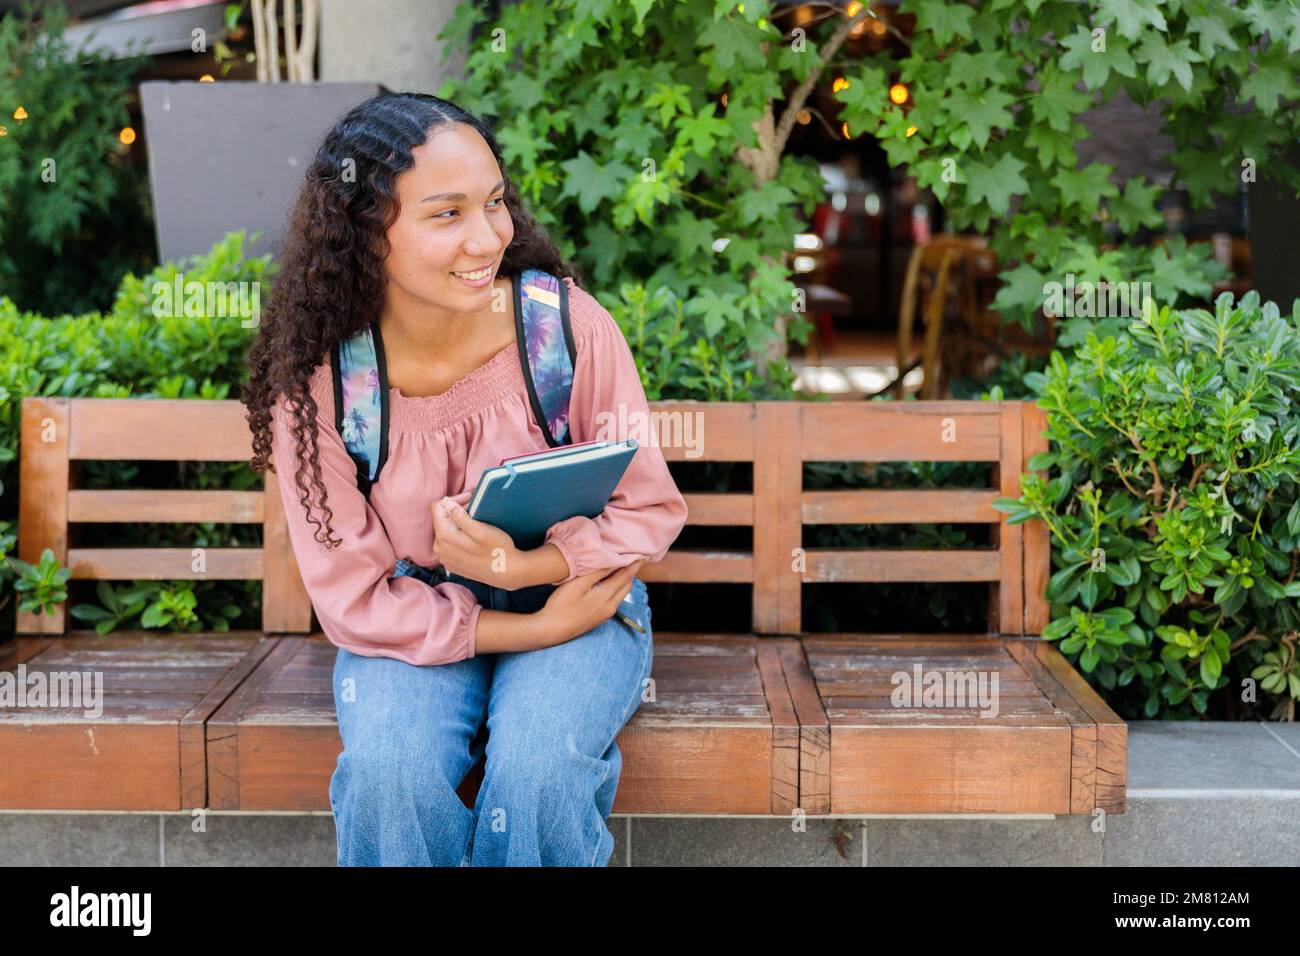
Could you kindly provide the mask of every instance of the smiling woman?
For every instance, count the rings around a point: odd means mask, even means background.
[[[426,95],[385,93],[357,106],[326,135],[296,203],[278,277],[250,356],[250,380],[244,394],[254,439],[254,467],[265,472],[276,462],[295,555],[324,633],[338,646],[333,685],[344,747],[330,784],[341,864],[605,865],[614,847],[607,825],[622,762],[614,739],[636,710],[652,663],[651,613],[637,569],[665,554],[686,521],[686,507],[657,445],[641,446],[601,515],[559,520],[539,548],[520,550],[504,531],[470,518],[463,507],[483,470],[551,445],[612,438],[603,422],[649,417],[635,360],[615,320],[580,284],[547,235],[523,209],[488,125],[448,101]],[[475,809],[464,807],[455,790],[486,748],[487,764]]]

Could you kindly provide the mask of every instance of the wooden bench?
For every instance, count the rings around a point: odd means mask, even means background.
[[[1041,525],[1006,526],[991,502],[1015,493],[1027,457],[1044,447],[1042,412],[1020,402],[659,402],[655,414],[700,415],[703,454],[688,460],[752,462],[753,492],[687,494],[691,525],[752,527],[752,547],[731,550],[675,548],[640,575],[648,582],[730,582],[751,587],[750,630],[737,634],[655,632],[653,700],[646,700],[617,739],[625,759],[614,812],[692,814],[1091,813],[1124,811],[1127,728],[1050,644],[1036,637],[1047,622],[1048,539]],[[328,810],[328,781],[341,748],[330,684],[336,648],[312,629],[312,610],[296,569],[278,491],[93,491],[74,487],[78,460],[234,461],[248,458],[250,442],[242,408],[234,402],[28,398],[23,406],[19,548],[26,561],[50,547],[76,579],[261,579],[264,589],[262,632],[171,636],[154,632],[64,635],[65,616],[19,615],[20,638],[0,647],[0,670],[99,671],[104,674],[105,713],[91,720],[78,711],[34,708],[0,710],[0,804],[2,808]],[[817,582],[953,582],[989,584],[990,628],[981,634],[802,634],[802,587]],[[984,489],[804,491],[804,462],[989,461],[992,480]],[[209,549],[200,573],[189,549],[88,549],[75,546],[79,523],[140,521],[261,523],[261,549]],[[803,525],[975,522],[994,526],[995,546],[963,551],[803,549]],[[983,717],[976,707],[893,706],[893,674],[961,672],[999,678],[999,713]],[[464,780],[460,794],[469,807],[481,778],[481,764]],[[668,461],[688,461],[687,448],[664,446]]]

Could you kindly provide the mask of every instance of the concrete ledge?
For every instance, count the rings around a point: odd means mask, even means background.
[[[1127,812],[1100,817],[1004,816],[879,816],[846,818],[806,817],[798,831],[788,817],[611,816],[609,824],[616,843],[611,865],[662,866],[1004,866],[1295,865],[1300,844],[1300,725],[1141,721],[1129,723],[1129,783]],[[61,811],[4,811],[0,813],[0,865],[219,865],[223,866],[334,865],[336,856],[333,820],[330,813],[254,813],[207,811],[200,826],[193,813],[85,813]]]

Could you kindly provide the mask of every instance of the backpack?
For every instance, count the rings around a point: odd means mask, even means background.
[[[561,279],[541,270],[527,269],[511,279],[515,298],[516,344],[532,411],[550,447],[573,443],[568,428],[568,413],[576,351],[571,329],[567,288]],[[336,428],[357,468],[357,484],[367,499],[388,458],[389,390],[382,337],[377,322],[335,349],[332,365]]]

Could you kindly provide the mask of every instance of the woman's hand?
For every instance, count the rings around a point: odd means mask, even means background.
[[[557,586],[544,607],[533,615],[540,621],[539,630],[549,638],[543,646],[561,643],[585,633],[604,621],[614,616],[624,598],[631,592],[633,578],[645,562],[643,559],[609,573],[609,569],[602,569],[578,576],[567,582]]]
[[[512,590],[516,588],[518,573],[523,570],[522,552],[517,549],[508,533],[492,525],[471,518],[463,507],[449,496],[432,504],[435,540],[435,553],[447,571],[475,581]]]

